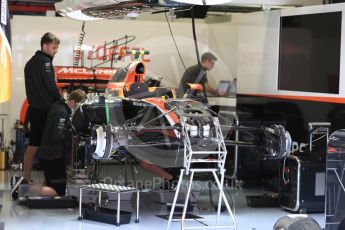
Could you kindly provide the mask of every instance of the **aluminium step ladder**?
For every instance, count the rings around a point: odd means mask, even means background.
[[[211,139],[217,146],[216,151],[211,151],[207,150],[203,151],[196,150],[192,144],[190,134],[190,128],[187,123],[188,117],[180,117],[181,128],[181,137],[184,141],[184,169],[181,168],[180,175],[175,194],[168,221],[167,230],[170,228],[171,221],[173,220],[173,216],[178,196],[180,191],[183,178],[184,175],[189,176],[189,180],[188,189],[186,193],[185,201],[181,221],[181,229],[209,229],[213,228],[221,229],[219,228],[227,229],[231,228],[236,230],[237,228],[235,218],[225,195],[223,189],[225,170],[225,163],[227,152],[223,136],[221,130],[218,118],[213,116],[211,119],[213,124],[215,136]],[[220,193],[218,201],[216,220],[216,224],[211,226],[201,222],[208,219],[194,219],[205,226],[197,226],[193,227],[185,226],[186,214],[192,184],[195,173],[211,173],[213,176]],[[222,201],[224,201],[227,210],[231,218],[232,224],[230,225],[219,225],[219,221]],[[217,166],[206,168],[193,168],[192,163],[210,163],[210,165],[216,165],[213,163],[217,163]],[[218,159],[200,159],[200,156],[205,156],[210,154],[216,155]],[[217,175],[218,172],[220,175],[220,181]]]

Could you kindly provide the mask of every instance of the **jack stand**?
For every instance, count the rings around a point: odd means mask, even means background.
[[[216,151],[212,151],[208,150],[204,151],[197,151],[192,148],[191,140],[190,136],[192,136],[190,130],[193,130],[187,122],[188,118],[182,116],[180,120],[182,128],[181,135],[184,139],[184,169],[181,168],[180,175],[175,194],[168,221],[167,230],[169,229],[173,216],[178,196],[180,191],[183,178],[184,175],[189,176],[189,182],[184,205],[181,222],[181,229],[216,228],[230,228],[237,229],[236,221],[223,190],[225,170],[224,168],[227,151],[225,146],[224,139],[222,135],[219,123],[218,118],[212,117],[214,129],[214,137],[211,138],[218,146]],[[194,226],[192,227],[185,227],[186,213],[193,180],[195,173],[210,173],[212,174],[220,192],[217,209],[216,223],[213,227],[202,222],[201,219],[194,219],[205,226],[199,227]],[[219,225],[219,221],[222,201],[224,201],[227,210],[232,220],[232,225]],[[212,165],[212,163],[217,163],[217,167],[210,168],[191,168],[191,164],[196,162]],[[209,155],[211,154],[217,155],[218,159],[200,159],[200,155]],[[218,171],[220,175],[220,181],[217,175]]]
[[[130,169],[131,175],[133,181],[133,185],[131,185],[137,187],[137,183],[136,179],[135,174],[137,174],[137,170],[136,166],[132,164],[133,158],[131,155],[127,154],[125,160],[125,181],[126,185],[130,185],[128,178],[128,168]]]

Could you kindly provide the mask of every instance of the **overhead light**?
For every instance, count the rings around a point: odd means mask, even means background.
[[[84,21],[89,21],[98,20],[101,18],[97,18],[86,15],[79,10],[70,12],[62,12],[64,11],[60,9],[59,13],[63,16],[65,16],[75,20]]]
[[[190,4],[195,5],[216,5],[229,3],[233,0],[174,0],[174,1],[182,3]]]
[[[62,16],[68,17],[75,20],[88,21],[94,20],[98,20],[99,18],[92,17],[85,14],[77,7],[76,2],[77,1],[68,0],[67,1],[63,1],[56,3],[55,4],[55,8],[57,13],[58,13]]]
[[[134,11],[130,11],[132,12],[128,12],[127,15],[128,17],[132,19],[136,19],[139,15],[139,13]]]
[[[224,4],[237,0],[64,0],[55,4],[55,8],[62,15],[64,15],[74,19],[81,20],[80,17],[90,16],[84,20],[94,20],[94,18],[117,18],[122,17],[127,15],[130,19],[136,19],[141,12],[148,12],[156,10],[166,10],[172,8],[176,8],[187,7],[191,5],[215,5]],[[69,14],[66,13],[70,11],[77,12]],[[66,12],[62,12],[61,8],[66,10]],[[84,16],[80,16],[80,10]]]
[[[78,11],[68,12],[67,11],[66,16],[72,19],[83,21],[91,21],[98,20],[101,18],[97,18],[89,16],[88,16],[81,12],[81,10],[76,10]]]

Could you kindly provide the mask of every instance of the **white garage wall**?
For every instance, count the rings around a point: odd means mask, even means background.
[[[258,13],[244,14],[239,17],[239,26],[238,61],[237,69],[238,83],[238,92],[242,94],[259,94],[305,96],[332,97],[337,98],[343,98],[345,95],[345,66],[341,60],[340,69],[339,95],[320,93],[303,92],[278,90],[278,68],[279,46],[279,26],[280,17],[284,16],[333,12],[337,11],[342,12],[342,20],[341,55],[340,59],[345,61],[345,54],[344,50],[345,38],[344,34],[345,28],[345,20],[344,16],[345,10],[345,2],[338,4],[334,4],[287,9],[279,10],[275,10],[268,13],[260,12]]]
[[[14,138],[13,125],[19,117],[21,105],[25,97],[24,76],[23,72],[25,64],[39,47],[40,38],[46,32],[51,32],[57,35],[61,40],[60,48],[58,53],[53,61],[54,65],[73,65],[73,59],[72,50],[73,46],[77,44],[82,22],[74,21],[68,18],[50,17],[26,16],[14,16],[11,22],[12,30],[13,71],[12,86],[12,97],[9,103],[0,105],[1,112],[9,113],[6,123],[5,137],[7,141]],[[161,20],[155,21],[125,20],[106,20],[87,22],[85,26],[85,34],[84,43],[90,45],[101,45],[114,39],[122,37],[125,35],[135,35],[136,39],[132,43],[128,44],[131,47],[140,47],[150,51],[150,56],[151,62],[147,64],[147,70],[149,75],[161,74],[164,78],[162,84],[173,87],[177,87],[180,79],[184,71],[184,68],[180,60],[163,14]],[[226,79],[232,79],[237,71],[236,69],[237,51],[237,24],[233,22],[215,23],[206,24],[203,20],[196,20],[197,24],[196,27],[199,50],[200,55],[206,51],[211,51],[219,58],[213,70],[209,74],[209,79],[210,83],[215,85],[219,80]],[[179,49],[184,62],[187,67],[196,63],[196,57],[192,32],[191,20],[187,19],[183,20],[179,19],[170,23]],[[117,65],[121,66],[125,63],[118,62]],[[85,62],[85,66],[90,66],[90,63]]]
[[[237,70],[238,48],[238,16],[232,15],[230,22],[225,22],[208,24],[208,33],[209,37],[208,46],[209,50],[213,50],[219,59],[218,60],[213,70],[208,74],[210,83],[214,86],[216,86],[219,80],[231,80],[236,77]]]

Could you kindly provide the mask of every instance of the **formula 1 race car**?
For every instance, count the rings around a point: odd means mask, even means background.
[[[159,79],[151,80],[150,86],[145,79],[145,66],[143,62],[137,61],[132,63],[125,68],[118,70],[108,83],[104,95],[91,98],[83,102],[74,114],[72,121],[75,130],[77,134],[88,138],[89,148],[95,158],[109,159],[123,152],[129,153],[139,159],[164,168],[171,167],[183,167],[184,156],[183,151],[186,136],[181,135],[181,130],[185,129],[192,148],[206,152],[200,155],[200,159],[210,156],[205,153],[214,151],[221,142],[230,145],[250,145],[260,148],[262,157],[269,158],[283,158],[289,153],[291,145],[291,139],[287,131],[280,125],[260,128],[251,128],[231,126],[226,127],[231,131],[250,132],[254,131],[256,137],[248,143],[224,140],[224,136],[229,136],[221,132],[222,128],[216,114],[205,103],[189,98],[177,99],[173,89],[159,86]]]
[[[181,130],[185,129],[188,134],[188,138],[194,149],[206,151],[200,158],[210,157],[207,152],[211,152],[218,147],[220,137],[223,143],[230,145],[250,145],[260,148],[262,156],[266,158],[283,158],[289,153],[291,145],[291,138],[282,126],[276,125],[260,128],[249,128],[232,126],[230,130],[237,130],[244,132],[255,130],[258,136],[254,142],[248,143],[224,140],[219,121],[215,113],[201,102],[189,99],[172,99],[150,98],[143,99],[110,97],[97,97],[83,102],[73,116],[72,122],[77,134],[89,138],[88,144],[91,146],[90,150],[95,158],[109,159],[124,151],[140,159],[164,168],[171,167],[182,167],[184,158],[183,151],[183,144],[186,137],[181,135]]]

